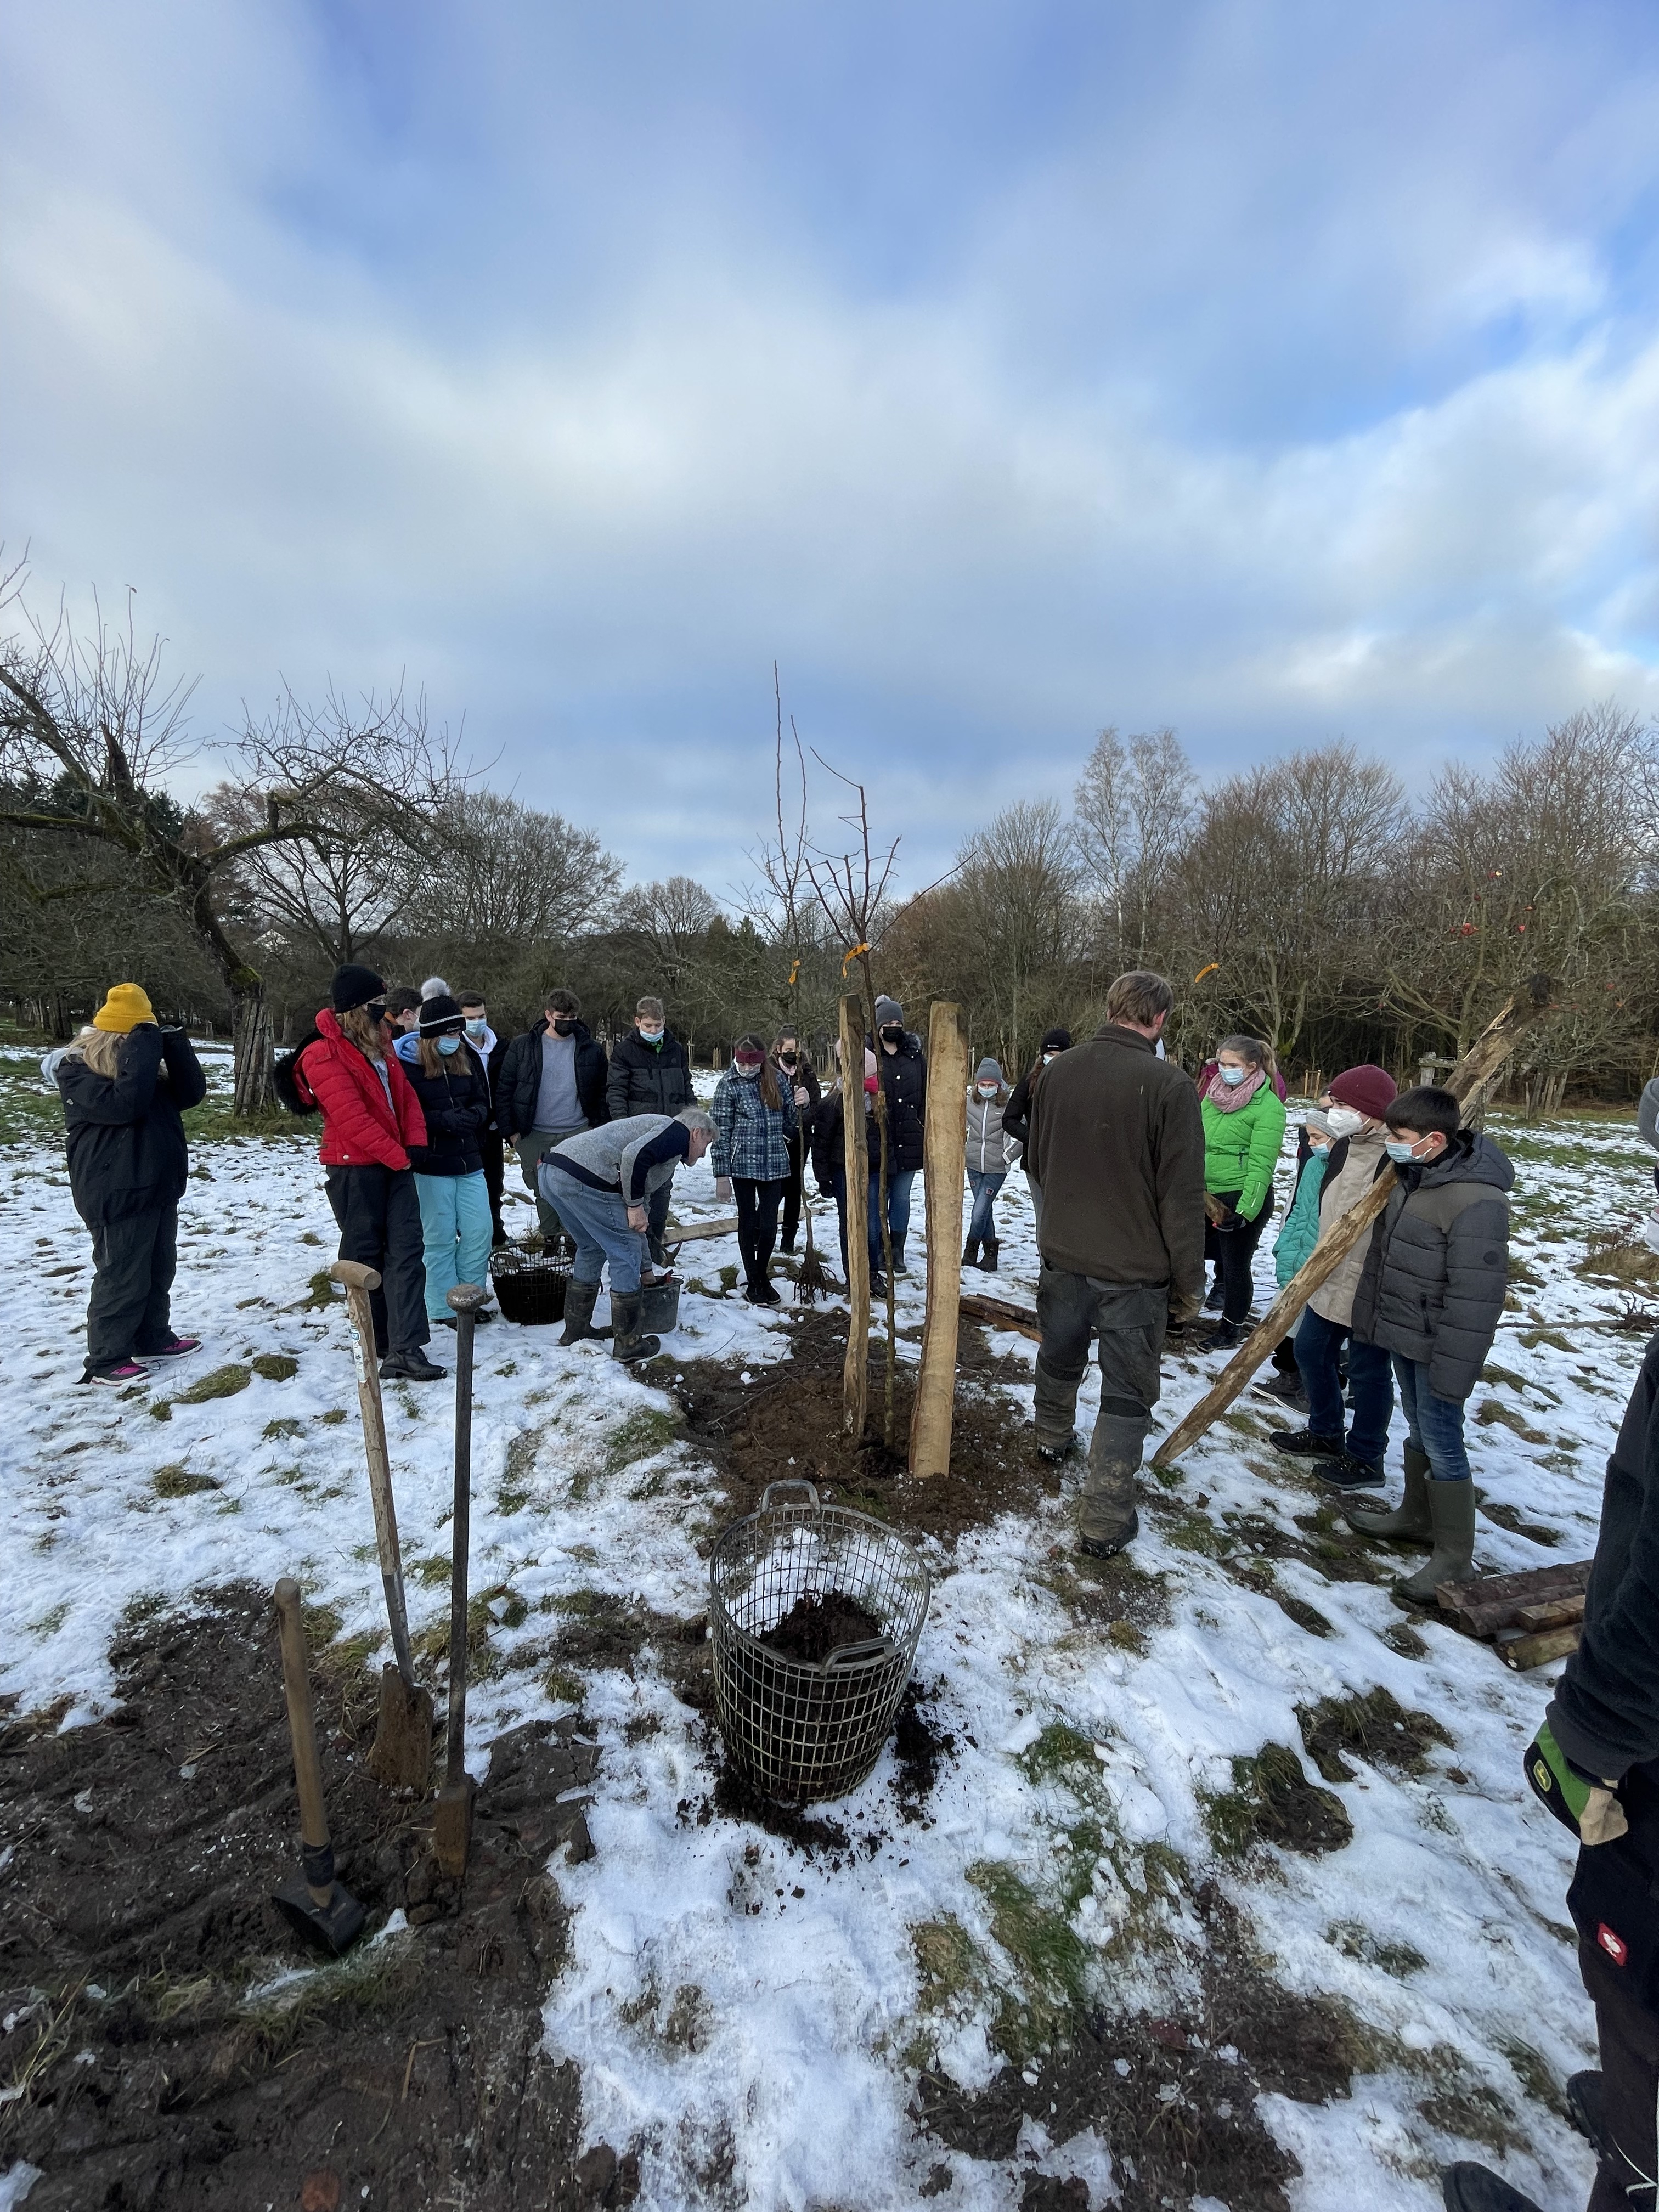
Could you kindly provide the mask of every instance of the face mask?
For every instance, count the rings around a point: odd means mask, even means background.
[[[741,1075],[750,1078],[757,1075],[763,1063],[761,1056],[739,1055],[735,1058],[735,1066]]]
[[[1330,1150],[1328,1140],[1310,1137],[1309,1148],[1311,1154],[1322,1157]]]
[[[976,1086],[978,1094],[982,1099],[992,1100],[997,1096],[999,1086],[994,1084],[981,1084]]]
[[[384,1001],[377,1001],[365,1006],[362,1011],[372,1022],[378,1024],[383,1022],[386,1017],[386,1007]]]
[[[1052,1050],[1044,1052],[1041,1054],[1042,1064],[1047,1065],[1057,1055],[1057,1052]]]
[[[570,1036],[574,1032],[575,1023],[574,1018],[560,1017],[554,1019],[552,1025],[554,1033],[562,1037]]]
[[[441,1054],[447,1056],[453,1055],[459,1048],[461,1038],[453,1035],[446,1035],[436,1039],[437,1048]]]
[[[1414,1152],[1413,1143],[1401,1139],[1395,1139],[1386,1142],[1385,1150],[1390,1159],[1401,1165],[1414,1164]]]
[[[890,1024],[883,1027],[880,1032],[884,1042],[896,1045],[902,1042],[905,1033],[902,1026]]]
[[[1247,1071],[1241,1067],[1223,1066],[1218,1070],[1222,1081],[1231,1088],[1243,1082]]]
[[[1333,1138],[1352,1137],[1360,1131],[1366,1117],[1349,1107],[1339,1104],[1328,1110],[1327,1120]]]
[[[795,1051],[785,1051],[779,1054],[780,1063],[786,1067],[793,1069],[797,1065],[799,1055]]]
[[[660,1045],[664,1033],[661,1028],[651,1029],[641,1029],[637,1032],[642,1042],[653,1047]]]
[[[487,1024],[483,1017],[468,1019],[465,1025],[467,1036],[482,1041],[486,1032]]]

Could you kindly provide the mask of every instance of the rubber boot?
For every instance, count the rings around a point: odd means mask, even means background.
[[[1346,1506],[1341,1509],[1345,1519],[1357,1533],[1369,1536],[1428,1540],[1433,1534],[1428,1503],[1429,1461],[1420,1449],[1407,1444],[1404,1454],[1405,1485],[1401,1504],[1398,1508],[1382,1511]]]
[[[964,1267],[978,1267],[981,1245],[979,1239],[969,1237],[964,1244],[961,1264]]]
[[[1433,1547],[1430,1559],[1416,1574],[1396,1582],[1391,1593],[1397,1603],[1413,1607],[1434,1607],[1437,1589],[1443,1582],[1465,1580],[1472,1573],[1476,1502],[1471,1478],[1449,1480],[1428,1480],[1426,1487]]]
[[[658,1336],[641,1334],[642,1300],[641,1292],[620,1293],[612,1291],[610,1301],[612,1327],[612,1358],[630,1364],[654,1357],[661,1349]]]
[[[1091,1557],[1109,1557],[1121,1550],[1139,1530],[1135,1505],[1136,1486],[1150,1422],[1146,1418],[1103,1414],[1097,1417],[1081,1496],[1079,1529],[1081,1549]]]
[[[564,1308],[564,1328],[560,1341],[562,1346],[568,1346],[599,1336],[601,1333],[592,1327],[592,1318],[599,1291],[599,1283],[586,1283],[573,1279],[567,1285]]]
[[[986,1239],[983,1245],[983,1257],[980,1264],[983,1271],[994,1273],[998,1272],[998,1259],[1000,1249],[1000,1240],[994,1237]]]
[[[1469,2161],[1460,2161],[1441,2171],[1443,2201],[1447,2212],[1540,2212],[1540,2208],[1532,2200],[1486,2166]]]

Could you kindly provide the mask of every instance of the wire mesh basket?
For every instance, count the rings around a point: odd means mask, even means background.
[[[843,1796],[867,1776],[886,1741],[908,1677],[929,1602],[931,1577],[912,1546],[873,1519],[843,1507],[821,1504],[813,1484],[791,1480],[768,1486],[757,1512],[734,1523],[719,1538],[710,1559],[710,1607],[716,1712],[728,1753],[751,1785],[767,1797],[797,1803]],[[851,1600],[878,1625],[878,1636],[835,1648],[818,1662],[788,1657],[762,1641],[805,1598]],[[775,1502],[782,1492],[804,1493],[805,1501]]]
[[[503,1316],[511,1322],[528,1326],[546,1325],[562,1321],[574,1255],[561,1238],[546,1246],[538,1236],[496,1248],[489,1259],[489,1275]]]

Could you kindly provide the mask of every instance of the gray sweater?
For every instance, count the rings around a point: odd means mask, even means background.
[[[638,1203],[672,1178],[678,1164],[687,1157],[690,1138],[685,1124],[672,1115],[645,1114],[611,1121],[572,1136],[543,1156],[540,1171],[545,1196],[556,1206],[560,1175],[574,1170],[579,1180],[592,1187],[618,1191],[629,1203]],[[637,1156],[648,1151],[662,1154],[640,1164]]]

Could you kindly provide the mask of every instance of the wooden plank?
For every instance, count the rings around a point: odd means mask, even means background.
[[[925,1325],[909,1440],[909,1472],[917,1477],[948,1474],[957,1367],[966,1124],[967,1043],[957,1005],[936,1000],[930,1010],[924,1151],[927,1257]]]
[[[707,1240],[736,1233],[738,1224],[735,1218],[699,1221],[683,1225],[670,1222],[665,1229],[663,1240],[665,1244],[677,1244],[690,1241]]]
[[[1290,1330],[1311,1297],[1381,1215],[1396,1184],[1395,1176],[1385,1173],[1341,1216],[1322,1232],[1308,1260],[1237,1352],[1209,1391],[1159,1445],[1152,1456],[1154,1466],[1170,1466],[1201,1437],[1247,1386],[1258,1368]],[[1509,1001],[1453,1071],[1445,1085],[1465,1104],[1478,1094],[1510,1058],[1526,1028],[1550,1009],[1553,988],[1547,978],[1534,977]]]
[[[1577,1595],[1519,1607],[1516,1618],[1517,1626],[1530,1632],[1540,1632],[1583,1621],[1585,1607],[1585,1595],[1581,1593]]]
[[[963,1291],[959,1302],[962,1315],[999,1328],[1014,1331],[1040,1343],[1042,1336],[1034,1309],[982,1293]]]
[[[1437,1592],[1437,1603],[1462,1632],[1487,1639],[1499,1632],[1521,1626],[1523,1609],[1577,1599],[1580,1609],[1592,1562],[1585,1560],[1443,1584]]]
[[[871,1296],[868,1241],[868,1146],[863,1086],[865,1019],[862,1000],[848,994],[838,1001],[848,1237],[849,1317],[848,1343],[843,1370],[843,1424],[848,1436],[862,1437],[867,1416],[868,1385],[868,1344]]]
[[[1582,1625],[1573,1624],[1501,1640],[1494,1647],[1504,1665],[1516,1671],[1526,1670],[1565,1656],[1577,1650]]]

